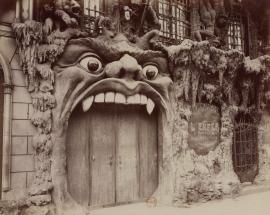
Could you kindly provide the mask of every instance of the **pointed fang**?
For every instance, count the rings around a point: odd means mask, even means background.
[[[148,98],[146,106],[147,111],[150,116],[155,106],[155,104],[152,100]]]
[[[91,96],[89,97],[84,100],[83,100],[82,104],[82,108],[84,112],[87,112],[90,108],[92,105],[94,98],[95,97]]]

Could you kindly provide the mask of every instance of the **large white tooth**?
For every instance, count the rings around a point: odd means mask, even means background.
[[[113,103],[115,99],[115,93],[113,92],[107,92],[105,95],[105,102],[108,103]]]
[[[144,105],[147,104],[147,97],[145,95],[141,95],[140,98],[140,104]]]
[[[155,103],[149,98],[148,97],[146,108],[149,115],[151,114],[155,106]]]
[[[135,96],[128,96],[127,99],[127,104],[135,104]]]
[[[82,106],[84,112],[85,112],[89,110],[93,102],[94,98],[95,97],[91,96],[89,97],[84,100],[83,99]]]
[[[104,93],[100,93],[96,95],[94,101],[94,102],[99,103],[104,103],[104,96],[105,98]]]
[[[126,98],[123,94],[119,93],[116,93],[115,96],[115,103],[121,104],[125,104],[126,102]]]
[[[135,94],[134,97],[134,103],[136,104],[140,104],[140,95],[139,94]]]

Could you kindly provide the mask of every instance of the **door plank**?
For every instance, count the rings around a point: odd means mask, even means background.
[[[67,134],[67,150],[69,190],[76,201],[81,204],[86,205],[88,204],[92,207],[97,207],[137,201],[150,197],[156,189],[158,183],[158,179],[157,142],[157,111],[154,111],[150,117],[142,106],[111,105],[105,104],[94,104],[88,113],[83,113],[80,109],[74,111],[70,120]]]
[[[88,125],[87,119],[79,107],[73,112],[69,121],[69,126],[68,126],[66,146],[67,148],[67,161],[68,181],[69,191],[73,198],[79,203],[83,205],[88,205],[90,188],[89,183],[90,178],[89,177],[89,147],[88,140],[89,136],[88,129]]]
[[[140,120],[138,121],[139,135],[140,169],[140,198],[142,199],[149,198],[153,193],[157,187],[158,183],[158,154],[157,125],[157,111],[155,111],[149,116],[145,110],[142,110],[138,115]]]
[[[91,195],[90,206],[99,206],[110,205],[115,203],[115,127],[114,123],[115,119],[115,112],[114,108],[109,108],[101,104],[96,104],[95,103],[96,107],[92,107],[89,115],[91,131],[90,139],[91,151],[90,161],[91,169]]]
[[[122,107],[118,107],[117,112],[117,123],[118,127],[117,132],[117,154],[116,177],[116,202],[121,203],[135,201],[139,199],[139,184],[138,166],[137,162],[139,158],[138,155],[138,139],[137,130],[138,132],[137,123],[137,115],[135,110],[133,106],[126,106]]]

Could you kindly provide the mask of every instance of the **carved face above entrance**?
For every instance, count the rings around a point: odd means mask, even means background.
[[[93,102],[100,103],[109,103],[135,105],[145,105],[147,113],[151,114],[156,105],[163,111],[168,112],[170,103],[169,92],[172,82],[168,75],[167,62],[164,55],[161,52],[141,49],[137,46],[128,42],[123,35],[109,40],[102,37],[94,39],[92,38],[71,40],[67,46],[65,51],[53,69],[57,71],[56,80],[56,91],[55,95],[57,100],[57,118],[61,120],[67,117],[80,102],[85,112],[90,109]]]
[[[64,143],[67,150],[58,152],[65,154],[67,162],[66,182],[70,196],[82,205],[100,206],[144,200],[149,197],[158,189],[159,173],[159,161],[163,159],[159,152],[158,146],[162,144],[163,129],[159,128],[163,121],[171,112],[170,95],[173,82],[169,76],[166,57],[162,52],[148,49],[143,39],[137,43],[131,43],[120,33],[112,38],[101,36],[97,38],[85,38],[70,40],[61,56],[53,68],[56,73],[55,94],[57,105],[53,114],[55,125],[53,131],[55,138]]]
[[[121,32],[121,22],[115,22],[113,26],[110,18],[102,17],[96,19],[94,32],[82,32],[75,27],[74,16],[69,16],[67,9],[57,4],[55,10],[46,17],[44,25],[30,20],[23,23],[17,23],[13,26],[22,61],[22,69],[27,76],[28,90],[31,95],[34,111],[31,123],[38,129],[33,138],[36,172],[33,185],[29,190],[30,202],[36,205],[43,205],[53,203],[56,207],[56,214],[87,214],[78,212],[84,210],[81,205],[90,205],[95,206],[134,201],[149,197],[153,194],[158,202],[173,204],[176,200],[189,199],[188,194],[194,188],[189,185],[178,183],[178,175],[182,178],[185,168],[178,168],[186,158],[195,158],[187,147],[187,143],[198,154],[207,156],[209,151],[215,151],[220,135],[222,153],[229,151],[231,139],[229,134],[231,126],[230,114],[234,111],[233,91],[238,80],[240,81],[240,91],[243,98],[239,109],[247,109],[251,88],[250,82],[255,80],[259,83],[264,83],[267,78],[266,65],[269,57],[251,60],[244,60],[243,54],[232,51],[222,51],[212,47],[208,41],[197,42],[185,41],[178,46],[166,47],[150,40],[159,33],[151,31],[139,38],[142,29],[138,29],[137,36],[127,32]],[[190,107],[184,107],[187,101],[187,106],[194,107],[201,99],[206,102],[218,104],[221,108],[221,128],[218,128],[218,113],[215,109],[209,118],[204,109],[192,113],[189,127],[187,122],[190,118]],[[169,74],[167,60],[170,61],[171,74],[174,78],[177,94],[173,103],[176,119],[169,122],[166,118],[171,112],[171,101],[172,81]],[[230,153],[225,153],[213,165],[220,167],[221,171],[214,171],[216,175],[224,169],[229,170],[227,175],[231,175]],[[260,110],[263,88],[259,87],[255,108]],[[189,176],[184,180],[189,184],[197,171],[191,171],[187,168]],[[207,83],[208,74],[218,82],[212,86]],[[216,183],[216,178],[211,176],[206,182]],[[194,163],[205,160],[203,156],[199,156]],[[194,135],[187,138],[188,129]],[[78,7],[73,11],[76,18]],[[252,79],[259,74],[260,79]],[[238,78],[247,74],[247,78]],[[199,172],[207,168],[198,168]],[[174,189],[177,183],[179,190]],[[240,64],[245,70],[239,69]],[[204,190],[208,195],[209,189]],[[220,193],[213,195],[220,197]],[[238,55],[237,59],[231,57]],[[199,193],[204,196],[204,191]],[[225,187],[224,192],[228,193]]]

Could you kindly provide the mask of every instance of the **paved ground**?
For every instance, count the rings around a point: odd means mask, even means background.
[[[188,208],[178,208],[162,206],[158,206],[153,208],[149,207],[144,203],[133,204],[101,209],[93,210],[91,215],[150,215],[211,215],[270,215],[270,191],[263,192],[257,193],[241,196],[234,199],[226,199],[218,201],[214,201],[200,204],[194,205]]]

